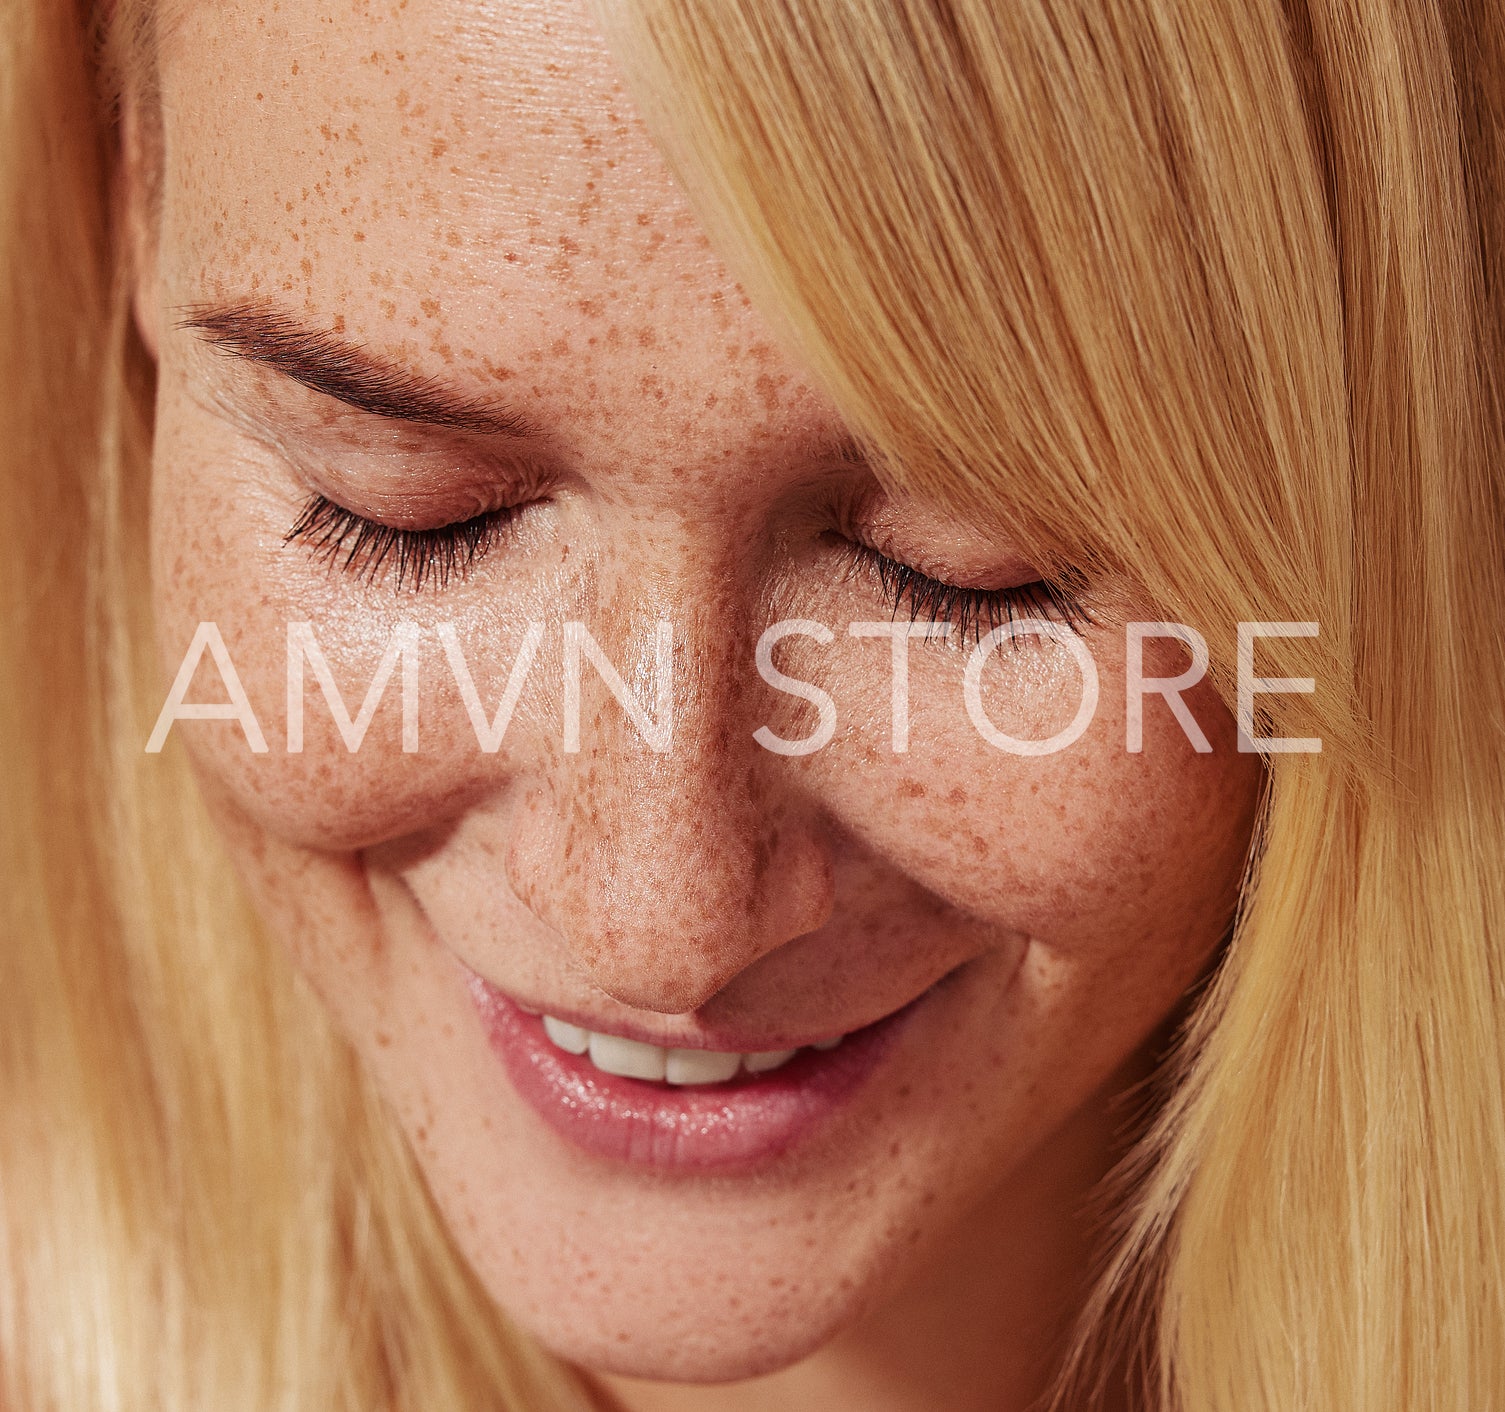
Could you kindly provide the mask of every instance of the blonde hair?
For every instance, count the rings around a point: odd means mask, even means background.
[[[180,752],[142,753],[161,692],[149,615],[146,550],[153,372],[134,332],[112,193],[111,90],[96,91],[95,43],[106,44],[107,80],[133,66],[150,91],[151,11],[137,0],[117,0],[110,34],[95,35],[71,3],[10,3],[0,29],[4,304],[0,311],[0,362],[9,377],[0,430],[13,551],[1,557],[0,732],[10,760],[0,817],[5,879],[0,985],[0,1406],[26,1412],[314,1412],[418,1412],[485,1406],[582,1412],[590,1406],[575,1374],[509,1330],[443,1228],[407,1148],[348,1047],[244,901]]]
[[[883,474],[1024,535],[1049,568],[1128,574],[1170,618],[1206,628],[1223,699],[1233,702],[1232,625],[1242,620],[1319,621],[1320,637],[1263,640],[1260,674],[1315,677],[1314,694],[1260,697],[1260,733],[1322,738],[1320,754],[1271,755],[1256,854],[1231,944],[1169,1062],[1155,1125],[1106,1193],[1112,1238],[1056,1402],[1086,1395],[1116,1340],[1142,1339],[1149,1395],[1166,1411],[1483,1409],[1505,1392],[1505,498],[1505,358],[1505,17],[1462,0],[1124,0],[1113,5],[977,0],[601,0],[601,20],[705,223],[759,304],[798,346]],[[12,0],[4,28],[0,354],[12,384],[0,414],[14,552],[4,557],[0,719],[10,754],[0,838],[7,875],[0,985],[0,1404],[27,1409],[584,1407],[579,1381],[507,1328],[442,1229],[407,1151],[351,1054],[240,899],[183,762],[141,755],[159,693],[144,566],[153,372],[132,331],[111,193],[110,109],[95,98],[89,26],[73,6]],[[107,73],[149,76],[150,6],[119,0],[107,37]]]

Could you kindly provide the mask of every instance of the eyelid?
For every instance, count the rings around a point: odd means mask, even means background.
[[[543,466],[524,460],[458,458],[439,447],[423,456],[407,457],[385,451],[354,450],[347,458],[292,453],[284,457],[302,488],[367,519],[394,527],[416,531],[436,528],[541,499],[556,480]],[[390,472],[382,463],[390,460]]]
[[[875,567],[886,567],[925,579],[934,588],[974,595],[1017,593],[1024,589],[1043,591],[1072,603],[1085,585],[1080,581],[1068,584],[1045,577],[1017,553],[1000,552],[978,537],[979,559],[986,559],[985,571],[948,562],[932,543],[921,551],[914,542],[926,537],[906,522],[905,509],[881,488],[868,486],[839,495],[833,506],[840,536],[868,553]],[[914,515],[923,516],[927,508],[917,505],[912,507]],[[977,533],[962,525],[962,533]],[[1082,609],[1081,616],[1091,619]]]
[[[986,590],[1034,581],[1038,576],[1035,566],[1013,546],[1002,545],[962,518],[912,497],[897,496],[872,482],[835,486],[829,508],[842,535],[891,560],[952,586]],[[947,554],[942,541],[956,541],[960,549],[955,555]]]

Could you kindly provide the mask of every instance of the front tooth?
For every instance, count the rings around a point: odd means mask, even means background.
[[[572,1054],[584,1054],[589,1046],[591,1035],[588,1030],[561,1020],[546,1013],[543,1017],[543,1027],[549,1039],[558,1047]]]
[[[667,1052],[663,1047],[616,1036],[591,1032],[589,1036],[589,1052],[592,1063],[602,1071],[621,1076],[658,1081],[665,1079]]]
[[[743,1062],[747,1070],[752,1073],[759,1073],[773,1070],[781,1066],[797,1053],[797,1049],[784,1049],[786,1050],[765,1051],[749,1053],[744,1056]]]
[[[704,1084],[722,1082],[734,1077],[741,1063],[741,1054],[707,1050],[677,1048],[668,1050],[664,1076],[670,1084]]]
[[[839,1045],[845,1036],[843,1035],[837,1035],[835,1037],[812,1043],[811,1047],[820,1051],[829,1051]]]

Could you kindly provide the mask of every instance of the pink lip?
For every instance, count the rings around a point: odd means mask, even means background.
[[[741,1074],[722,1084],[680,1087],[611,1075],[596,1069],[585,1056],[566,1054],[545,1037],[540,1017],[528,1015],[500,991],[472,973],[467,982],[491,1042],[518,1094],[553,1130],[587,1152],[634,1165],[687,1172],[746,1167],[770,1161],[791,1148],[848,1103],[876,1069],[925,995],[847,1037],[830,1051],[803,1050],[779,1069],[760,1075]]]

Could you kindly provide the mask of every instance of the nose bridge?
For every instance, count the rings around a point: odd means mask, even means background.
[[[764,754],[753,738],[752,637],[724,576],[702,574],[673,583],[661,572],[650,595],[634,590],[632,603],[601,603],[619,611],[598,613],[573,660],[566,654],[566,682],[578,667],[579,748],[551,750],[541,791],[543,808],[518,821],[507,855],[513,890],[559,936],[594,984],[627,1005],[665,1013],[686,1013],[702,1005],[762,955],[822,924],[831,909],[832,869],[811,802],[776,771],[790,762]],[[656,694],[657,634],[663,621],[672,627],[671,691]],[[672,703],[672,729],[665,748],[654,748],[666,699]],[[637,714],[616,699],[613,687],[635,693]]]

